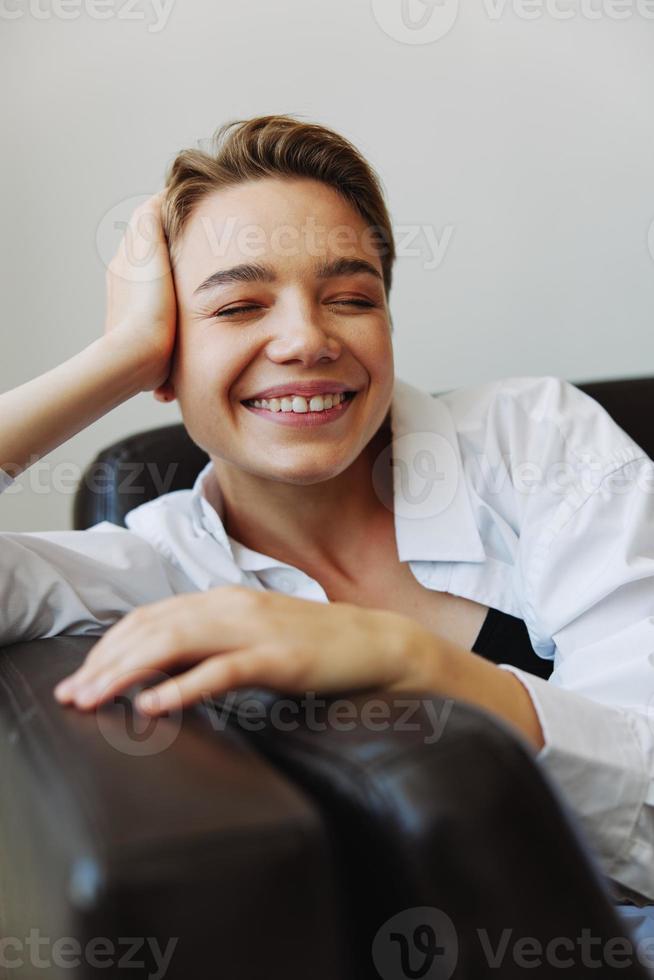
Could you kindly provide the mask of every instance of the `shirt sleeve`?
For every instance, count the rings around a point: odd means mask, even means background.
[[[132,531],[104,520],[88,530],[64,531],[0,533],[0,645],[63,634],[80,635],[100,635],[111,625],[135,607],[195,589],[184,573],[142,537]],[[5,489],[14,481],[0,468],[0,488]]]
[[[553,656],[554,669],[548,681],[505,663],[499,666],[514,673],[528,689],[541,724],[545,745],[536,758],[560,788],[579,819],[603,869],[624,896],[654,899],[654,463],[612,420],[598,403],[566,382],[559,382],[553,416],[564,407],[570,428],[559,446],[559,463],[578,457],[573,444],[578,437],[597,463],[593,481],[575,478],[555,506],[547,494],[536,494],[525,508],[525,527],[521,534],[519,567],[524,581],[525,617],[537,653]],[[541,443],[543,458],[554,461],[548,446]]]

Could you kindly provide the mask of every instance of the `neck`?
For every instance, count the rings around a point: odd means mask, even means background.
[[[317,579],[324,573],[335,574],[354,581],[360,570],[367,543],[377,539],[392,521],[391,513],[382,501],[372,480],[372,469],[378,456],[389,444],[391,437],[388,417],[364,449],[346,470],[329,480],[305,486],[264,479],[233,466],[220,458],[212,457],[223,503],[223,523],[229,535],[247,547],[299,568]],[[390,466],[387,473],[381,477],[391,481]],[[383,495],[385,500],[391,499],[388,489]],[[376,481],[381,475],[375,472]]]

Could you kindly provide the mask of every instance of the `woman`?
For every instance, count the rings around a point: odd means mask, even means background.
[[[212,153],[185,150],[173,161],[164,190],[138,209],[107,275],[108,309],[105,334],[63,365],[2,396],[1,468],[12,477],[79,430],[141,390],[179,402],[186,429],[211,458],[192,490],[169,494],[130,512],[126,530],[105,522],[88,531],[3,535],[3,563],[22,583],[4,606],[3,641],[63,633],[104,634],[81,667],[55,689],[60,703],[90,710],[154,671],[180,671],[139,696],[139,708],[152,715],[242,686],[266,686],[286,692],[330,692],[369,688],[428,691],[478,704],[512,726],[567,795],[617,892],[643,902],[654,899],[653,734],[647,720],[648,699],[654,694],[649,657],[654,650],[652,497],[641,489],[652,462],[597,403],[568,383],[552,377],[510,378],[435,398],[395,377],[388,301],[395,255],[391,225],[378,180],[358,151],[337,133],[284,116],[270,116],[222,126]],[[551,680],[474,653],[490,610],[519,619],[536,654],[555,663]],[[626,494],[608,485],[616,476],[628,483]]]

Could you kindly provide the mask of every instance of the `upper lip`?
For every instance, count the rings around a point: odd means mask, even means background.
[[[325,380],[315,380],[313,381],[305,381],[289,382],[272,386],[247,397],[242,401],[294,394],[310,397],[314,395],[329,393],[336,393],[357,390],[354,386],[335,381]]]

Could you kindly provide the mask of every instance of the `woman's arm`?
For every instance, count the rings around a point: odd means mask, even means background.
[[[176,312],[174,290],[167,249],[159,218],[159,195],[155,195],[134,212],[118,251],[107,271],[107,309],[105,333],[64,363],[0,396],[0,468],[13,477],[112,409],[139,392],[157,388],[167,378],[174,342]]]
[[[52,450],[105,414],[140,391],[148,371],[148,364],[140,365],[133,352],[123,344],[117,344],[109,334],[97,339],[70,359],[41,375],[0,396],[0,467],[13,478]]]
[[[90,708],[118,692],[134,670],[165,669],[178,662],[191,669],[156,689],[159,710],[169,710],[180,701],[189,705],[204,695],[215,696],[248,682],[286,692],[346,692],[366,688],[423,694],[427,691],[473,702],[511,723],[538,749],[543,745],[542,733],[529,695],[518,679],[480,657],[424,629],[410,617],[385,610],[371,610],[346,602],[323,603],[239,587],[221,587],[198,595],[181,596],[135,611],[99,642],[80,669],[56,693],[64,702],[75,701],[78,707]]]
[[[483,708],[499,717],[517,729],[538,752],[544,747],[543,731],[531,696],[518,678],[478,655],[443,638],[424,632],[414,645],[412,655],[415,666],[399,683],[390,686],[390,690],[432,691],[442,696],[464,700]]]
[[[23,469],[135,393],[160,385],[168,375],[176,315],[167,250],[160,226],[156,196],[135,212],[120,247],[107,272],[108,299],[105,334],[64,363],[0,397],[0,493]],[[86,531],[4,532],[0,534],[0,645],[61,634],[98,635],[138,606],[195,589],[184,573],[138,534],[105,521]],[[147,249],[147,263],[139,261],[131,276],[128,256],[138,256],[139,236]]]

